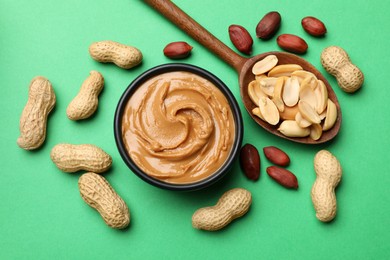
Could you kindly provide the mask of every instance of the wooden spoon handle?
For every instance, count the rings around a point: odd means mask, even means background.
[[[169,0],[144,0],[146,3],[155,9],[180,28],[190,36],[222,59],[224,61],[234,68],[238,72],[240,72],[243,65],[247,59],[239,55],[219,40],[208,31],[189,16],[173,3]]]

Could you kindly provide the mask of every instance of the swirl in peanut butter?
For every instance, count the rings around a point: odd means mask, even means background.
[[[169,183],[192,183],[206,178],[214,173],[223,165],[230,153],[234,142],[235,128],[232,112],[229,104],[223,93],[209,81],[195,74],[187,72],[169,72],[157,76],[148,80],[139,87],[127,103],[123,117],[122,126],[123,139],[128,153],[137,166],[150,176]]]

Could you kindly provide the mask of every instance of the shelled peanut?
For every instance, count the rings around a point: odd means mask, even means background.
[[[331,129],[335,123],[338,116],[336,106],[328,97],[327,86],[312,73],[303,69],[300,65],[294,64],[288,64],[278,65],[278,58],[274,55],[270,55],[254,64],[252,71],[256,78],[248,84],[248,93],[251,100],[257,107],[252,110],[252,113],[268,123],[275,126],[279,124],[278,130],[284,135],[290,137],[304,137],[309,136],[314,140],[318,140],[321,136],[323,131]]]

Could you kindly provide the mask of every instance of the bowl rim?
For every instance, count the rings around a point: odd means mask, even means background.
[[[210,72],[197,66],[184,63],[170,63],[156,66],[147,70],[134,79],[125,90],[120,98],[116,108],[114,119],[114,134],[117,147],[122,159],[131,171],[144,181],[154,186],[168,190],[187,191],[202,189],[213,184],[225,176],[232,166],[233,163],[238,156],[243,137],[243,121],[240,108],[234,96],[230,90],[220,79]],[[153,77],[165,73],[172,72],[177,71],[191,72],[208,80],[218,87],[227,99],[232,111],[235,124],[235,140],[231,151],[226,161],[217,171],[217,172],[206,178],[193,183],[178,184],[165,182],[157,179],[143,172],[131,158],[128,154],[123,141],[122,134],[122,119],[124,111],[128,101],[132,95],[144,82]]]

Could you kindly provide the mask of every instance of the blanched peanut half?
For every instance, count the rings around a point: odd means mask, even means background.
[[[298,112],[295,117],[295,121],[297,122],[300,127],[304,128],[308,127],[312,125],[312,122],[310,122],[302,117],[301,113],[299,112]]]
[[[275,84],[276,84],[278,78],[274,77],[267,77],[260,80],[260,87],[262,91],[270,97],[273,97],[274,93]]]
[[[326,116],[323,127],[323,131],[326,131],[332,128],[336,121],[337,117],[337,109],[335,104],[329,99],[328,99]]]
[[[278,77],[274,87],[274,91],[273,95],[272,100],[278,109],[280,113],[284,111],[284,103],[282,99],[282,95],[285,78],[286,77]]]
[[[274,55],[268,55],[263,59],[255,63],[253,67],[252,68],[252,72],[254,75],[258,75],[266,73],[276,66],[278,62],[278,58]]]
[[[314,140],[318,140],[321,136],[323,131],[321,125],[319,124],[312,124],[310,127],[310,137]]]
[[[284,120],[280,125],[278,129],[283,135],[290,137],[305,137],[309,135],[310,133],[310,129],[308,128],[301,128],[295,120]]]
[[[317,90],[316,84],[317,86],[317,80],[311,77],[308,77],[302,82],[300,87],[299,98],[301,101],[305,101],[307,103],[314,109],[318,108],[317,107],[317,97],[315,91],[316,88]],[[313,89],[314,82],[313,84],[312,80],[316,81],[315,82],[315,88]]]
[[[261,80],[267,77],[267,75],[263,74],[259,75],[255,75],[255,80],[259,82],[259,84]]]
[[[291,77],[286,80],[284,85],[282,97],[284,102],[286,106],[292,107],[296,105],[298,103],[299,97],[300,86],[297,78],[295,77]]]
[[[255,80],[254,80],[250,82],[248,86],[248,94],[250,98],[254,104],[257,104],[260,97],[266,97],[266,94],[261,91],[259,82]]]
[[[320,114],[319,115],[320,119],[323,120],[327,117],[326,116],[327,110],[325,110]]]
[[[321,121],[321,120],[319,116],[313,108],[307,102],[300,100],[298,103],[299,112],[301,113],[302,117],[310,122],[315,124],[319,124]]]
[[[287,107],[286,105],[283,112],[280,112],[280,118],[284,120],[295,120],[296,114],[299,112],[298,105],[293,106],[295,107]]]
[[[258,100],[258,97],[254,90],[255,84],[257,84],[257,81],[253,80],[255,81],[251,81],[248,85],[248,94],[250,98],[253,103],[256,103],[256,100]]]
[[[315,92],[315,94],[317,102],[316,110],[318,114],[320,114],[325,111],[328,101],[328,92],[326,87],[323,81],[319,80],[318,81],[318,85],[314,92]]]
[[[280,117],[279,112],[276,106],[269,98],[263,97],[259,99],[259,106],[261,114],[264,117],[265,121],[272,125],[275,125],[279,123]]]
[[[313,91],[317,86],[318,84],[318,81],[316,77],[315,76],[313,77],[307,77],[301,82],[301,86],[304,87],[306,87],[307,84]]]
[[[295,71],[299,70],[303,70],[303,69],[300,65],[294,64],[282,64],[284,65],[279,65],[275,66],[272,70],[268,72],[268,77],[274,77],[287,76],[291,76],[291,74]]]
[[[260,109],[261,108],[257,107],[253,109],[252,108],[252,113],[264,121],[266,121],[261,113]]]
[[[295,76],[297,77],[300,84],[301,84],[304,79],[308,77],[314,77],[316,79],[318,78],[312,73],[308,71],[302,70],[296,70],[298,71],[294,71],[291,75],[291,76]]]

